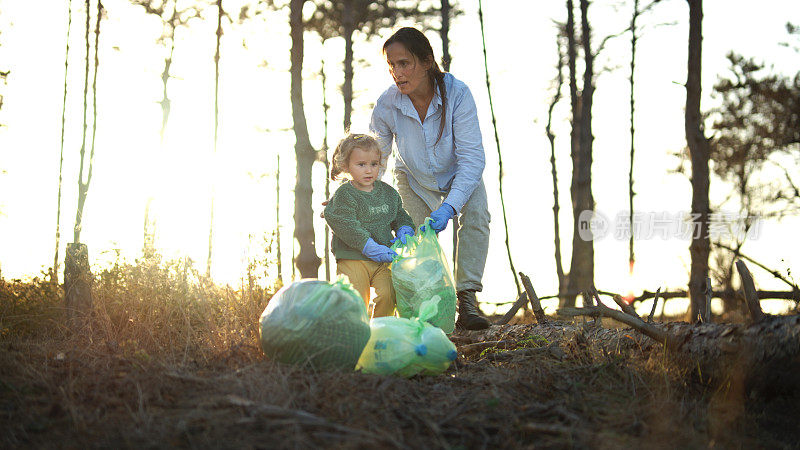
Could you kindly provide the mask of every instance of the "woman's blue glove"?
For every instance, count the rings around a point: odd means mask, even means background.
[[[439,233],[446,228],[450,219],[455,215],[455,211],[453,207],[447,203],[443,203],[438,209],[434,211],[430,214],[431,222],[431,226],[435,232]]]
[[[414,229],[409,226],[401,226],[396,233],[396,237],[391,240],[392,245],[398,240],[405,246],[408,236],[414,236]]]
[[[371,238],[369,238],[361,252],[371,260],[381,263],[389,263],[393,261],[393,258],[397,256],[397,253],[386,246],[379,244]]]

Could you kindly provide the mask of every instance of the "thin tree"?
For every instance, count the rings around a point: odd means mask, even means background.
[[[303,6],[306,0],[290,0],[290,34],[292,43],[290,52],[291,64],[291,97],[293,124],[295,138],[296,174],[294,219],[295,223],[294,236],[300,248],[295,258],[295,265],[303,278],[317,278],[321,260],[316,252],[313,224],[312,193],[312,167],[316,157],[316,152],[312,146],[310,141],[303,103],[302,82],[302,72],[304,48],[303,32],[304,28],[302,13]]]
[[[64,64],[65,68],[64,74],[64,82],[62,104],[61,126],[60,149],[57,197],[57,213],[56,222],[55,245],[53,269],[51,277],[53,284],[58,284],[59,274],[60,223],[63,173],[63,161],[65,134],[66,100],[67,102],[68,84],[69,54],[69,42],[72,23],[72,8],[71,10],[72,0],[67,1],[67,10],[68,22],[67,26]]]
[[[91,52],[89,36],[91,25],[91,11],[90,0],[86,0],[86,29],[85,33],[86,49],[84,83],[83,128],[80,155],[80,162],[78,182],[78,201],[74,231],[74,243],[80,243],[80,235],[82,228],[82,222],[83,212],[93,171],[93,160],[95,149],[95,145],[97,110],[97,94],[96,84],[99,65],[99,55],[98,51],[102,5],[99,0],[97,4],[97,13],[95,33],[94,71],[92,83],[92,92],[93,112],[92,131],[88,167],[86,167],[85,155],[86,149],[86,138],[88,123],[88,99],[90,64],[90,56]],[[85,166],[87,171],[86,182],[83,177]]]
[[[580,229],[588,225],[585,221],[581,223],[581,215],[585,220],[587,213],[591,215],[594,210],[594,201],[591,188],[592,144],[593,139],[591,122],[592,118],[591,112],[594,89],[594,54],[591,49],[591,31],[588,20],[589,1],[580,0],[581,22],[581,42],[584,59],[583,87],[578,94],[576,70],[577,46],[575,35],[573,0],[567,0],[568,13],[566,30],[568,45],[567,49],[572,112],[571,155],[573,166],[571,185],[571,193],[573,216],[573,233],[570,269],[568,279],[568,291],[566,297],[562,298],[561,306],[574,306],[577,293],[586,291],[594,285],[594,250],[591,236],[581,237]]]
[[[214,125],[213,158],[217,153],[219,129],[219,78],[220,50],[221,38],[223,33],[222,28],[222,18],[224,13],[222,0],[216,0],[217,14],[216,43],[214,61],[215,66],[214,109]],[[211,190],[210,213],[207,266],[206,269],[206,277],[210,278],[211,273],[213,242],[214,209],[215,195],[215,183],[212,175],[211,182]]]
[[[82,136],[80,152],[80,164],[78,178],[78,201],[74,231],[74,241],[67,245],[65,264],[64,290],[65,294],[65,305],[71,316],[75,311],[84,312],[90,311],[92,302],[91,285],[91,276],[88,259],[88,248],[80,242],[80,238],[84,208],[93,172],[93,162],[97,122],[97,75],[99,71],[99,48],[100,26],[103,13],[102,3],[98,0],[96,7],[96,18],[94,48],[94,71],[91,88],[93,109],[92,132],[88,165],[85,157],[86,153],[86,144],[88,105],[88,99],[91,47],[89,38],[91,25],[91,9],[90,0],[86,0],[85,4],[86,12],[86,21],[85,38],[86,48],[84,74],[84,90]],[[84,182],[84,170],[86,166],[87,175]]]
[[[492,100],[485,38],[484,23],[482,7],[482,1],[478,0],[478,13],[481,30],[482,46],[483,50],[485,74],[489,103],[492,120],[494,135],[498,152],[499,178],[499,190],[500,198],[503,214],[504,227],[506,236],[505,241],[510,268],[517,290],[517,294],[520,295],[522,291],[516,273],[511,255],[510,249],[508,225],[503,193],[503,177],[502,158],[496,120]]]
[[[283,286],[282,271],[282,256],[281,251],[280,228],[281,228],[280,215],[280,152],[277,152],[276,159],[276,237],[277,255],[276,253],[277,261],[277,280],[279,285]]]
[[[630,109],[630,149],[628,185],[629,197],[629,270],[632,275],[635,263],[634,248],[634,207],[633,202],[635,194],[633,187],[634,183],[633,179],[634,169],[635,137],[635,128],[634,124],[635,114],[634,81],[637,44],[639,38],[637,24],[638,18],[661,0],[654,0],[643,8],[639,8],[640,0],[634,0],[634,6],[630,24],[631,38],[631,49],[630,72],[629,82],[630,84],[630,95],[629,99]]]
[[[329,106],[327,102],[326,90],[327,80],[324,68],[324,58],[321,58],[320,76],[322,87],[323,131],[324,129],[322,147],[320,150],[320,155],[325,168],[325,198],[330,199],[330,162],[328,156],[328,116]],[[330,247],[329,236],[330,230],[326,221],[324,229],[325,246],[324,251],[325,279],[331,281]],[[325,39],[323,37],[322,42],[324,48]]]
[[[559,30],[559,36],[556,41],[558,57],[557,64],[557,73],[555,81],[555,89],[553,98],[550,103],[548,109],[548,119],[545,129],[550,145],[550,157],[554,202],[553,210],[554,222],[554,240],[556,269],[559,286],[559,296],[563,295],[566,291],[566,277],[563,270],[561,254],[560,228],[559,221],[559,210],[560,212],[555,152],[555,136],[552,130],[552,120],[553,112],[555,107],[561,99],[561,91],[564,81],[563,72],[564,60],[565,56],[561,40],[566,35],[565,24],[558,24]]]
[[[690,245],[691,267],[689,283],[690,303],[690,317],[693,321],[700,315],[701,320],[706,321],[710,318],[705,316],[705,296],[704,289],[709,270],[708,260],[710,251],[709,222],[710,205],[709,200],[709,143],[704,134],[700,106],[701,97],[702,9],[702,0],[687,0],[689,5],[689,27],[685,117],[685,131],[691,159],[692,204],[691,208],[693,237]]]
[[[131,0],[134,5],[142,6],[146,13],[158,17],[162,24],[162,32],[157,41],[165,50],[164,65],[161,75],[162,87],[162,97],[159,103],[162,110],[162,118],[159,136],[160,148],[163,153],[171,107],[171,101],[168,95],[168,83],[171,78],[171,70],[175,48],[175,36],[177,28],[187,25],[189,20],[200,15],[199,10],[193,6],[183,10],[178,10],[178,0],[173,0],[171,3],[163,0]],[[152,214],[152,204],[156,201],[154,192],[148,192],[144,213],[143,236],[143,254],[146,258],[154,255],[155,251],[156,219]]]
[[[335,37],[342,37],[345,42],[345,51],[343,64],[344,78],[342,89],[344,103],[343,130],[349,129],[351,122],[353,94],[354,63],[353,36],[356,31],[364,33],[367,38],[377,36],[382,29],[392,28],[400,17],[410,17],[420,22],[424,23],[437,12],[432,9],[418,8],[418,5],[404,6],[399,6],[395,0],[382,0],[378,1],[362,0],[344,0],[337,2],[318,0],[314,2],[316,9],[305,25],[307,29],[314,30],[324,39]]]

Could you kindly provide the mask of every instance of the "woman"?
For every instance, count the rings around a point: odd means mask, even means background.
[[[384,43],[383,50],[395,84],[381,95],[373,110],[370,129],[378,138],[384,163],[391,153],[393,141],[397,148],[395,175],[404,206],[418,227],[427,216],[432,218],[432,227],[438,232],[446,228],[451,218],[458,217],[459,226],[455,276],[459,315],[456,326],[472,330],[487,328],[490,324],[478,307],[476,293],[482,290],[482,279],[488,248],[490,218],[482,175],[485,159],[475,102],[468,87],[450,74],[442,72],[435,61],[430,43],[423,33],[414,28],[406,27],[397,31]]]

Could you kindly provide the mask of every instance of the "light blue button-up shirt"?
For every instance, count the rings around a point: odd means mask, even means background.
[[[470,197],[481,179],[485,164],[485,157],[475,103],[468,86],[447,72],[444,79],[447,99],[445,124],[441,138],[437,142],[441,121],[442,103],[437,86],[423,123],[408,96],[401,93],[394,84],[379,97],[373,111],[369,130],[378,137],[384,165],[392,151],[392,143],[396,142],[397,154],[395,169],[407,173],[410,186],[428,205],[433,210],[440,206],[441,194],[446,194],[444,202],[450,204],[458,214]]]

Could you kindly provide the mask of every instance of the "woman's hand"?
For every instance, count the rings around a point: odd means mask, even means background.
[[[430,214],[431,222],[431,226],[437,234],[442,231],[447,227],[448,223],[452,217],[456,214],[453,207],[447,203],[443,203],[438,209],[434,211]]]

